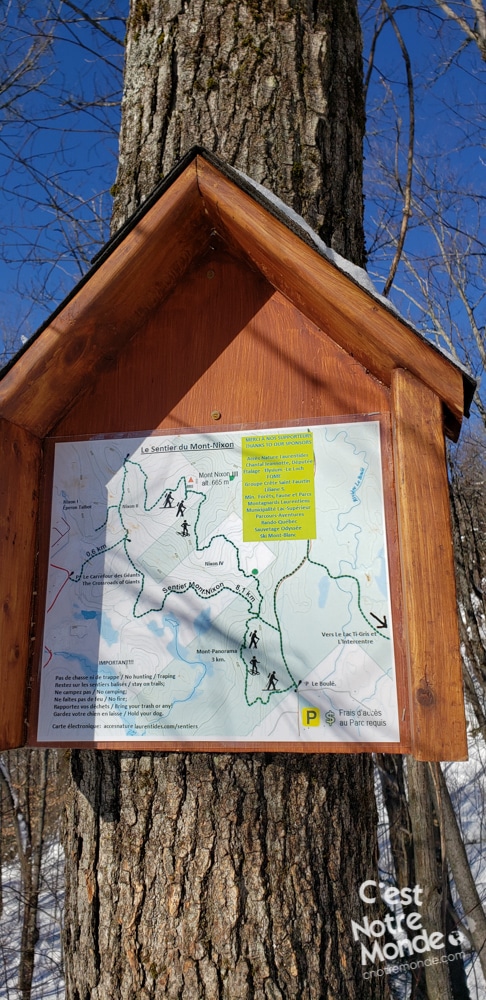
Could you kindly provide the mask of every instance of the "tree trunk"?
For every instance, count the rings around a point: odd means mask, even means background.
[[[412,829],[407,799],[403,757],[395,754],[376,754],[376,762],[379,773],[384,803],[388,818],[390,845],[397,885],[401,889],[415,884]],[[409,908],[413,909],[415,904],[411,903]]]
[[[200,143],[269,188],[303,216],[329,246],[360,265],[365,260],[362,221],[362,142],[364,122],[360,29],[355,0],[219,0],[132,0],[128,28],[118,176],[114,192],[113,231],[123,223],[189,148]]]
[[[370,762],[364,755],[345,759],[306,755],[106,754],[84,752],[73,755],[73,774],[79,794],[70,797],[66,953],[68,996],[89,1000],[144,998],[262,998],[357,998],[381,996],[381,988],[362,980],[359,948],[351,938],[350,921],[358,918],[358,885],[373,874],[375,818],[371,795],[364,804],[363,792],[369,788]]]
[[[435,932],[445,929],[445,908],[444,887],[436,858],[434,820],[427,771],[427,764],[415,761],[411,756],[408,760],[408,781],[410,813],[412,824],[414,846],[415,874],[417,884],[423,887],[423,898],[421,908],[422,923],[429,936]],[[426,966],[425,975],[429,1000],[452,1000],[450,981],[447,965],[439,963]]]
[[[66,815],[67,894],[64,936],[68,1000],[153,1000],[161,998],[224,1000],[363,1000],[387,995],[383,976],[364,978],[359,944],[352,938],[351,921],[361,919],[360,882],[376,876],[376,827],[371,755],[203,754],[74,751],[72,755],[72,780]],[[113,227],[118,227],[190,146],[201,143],[267,186],[305,216],[332,247],[359,263],[363,263],[361,148],[364,119],[361,77],[360,33],[355,0],[287,0],[207,3],[201,0],[132,0],[127,35],[126,77]]]
[[[388,819],[390,846],[397,886],[401,889],[413,886],[417,883],[414,861],[414,843],[412,829],[412,822],[406,790],[406,780],[403,756],[393,754],[376,754],[376,763],[380,777],[383,799]],[[409,1000],[428,1000],[425,978],[425,968],[419,967],[410,971],[411,979]],[[411,903],[402,904],[403,912],[407,914],[416,911],[416,904],[412,897]]]
[[[9,857],[16,853],[19,861],[21,877],[20,896],[22,913],[21,924],[21,937],[19,954],[18,990],[21,1000],[30,1000],[32,995],[36,945],[39,937],[39,899],[41,883],[41,869],[44,852],[45,823],[48,788],[48,767],[49,751],[23,749],[5,754],[5,759],[0,759],[0,806],[4,793],[7,803],[8,829],[1,827],[3,836],[6,830],[10,842]]]

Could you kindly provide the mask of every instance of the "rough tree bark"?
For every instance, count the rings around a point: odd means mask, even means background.
[[[376,754],[376,763],[380,779],[384,804],[388,818],[390,846],[397,886],[401,889],[415,885],[414,844],[412,829],[412,822],[407,795],[407,784],[404,761],[404,757],[394,754]],[[420,967],[411,971],[410,1000],[429,1000],[425,980],[425,969]],[[407,914],[416,911],[416,902],[412,899],[411,903],[403,905],[403,912]]]
[[[360,30],[355,0],[220,0],[132,0],[128,31],[119,163],[112,223],[114,231],[132,213],[180,157],[195,144],[202,144],[274,191],[305,218],[329,246],[361,265],[364,257],[362,218],[362,143],[364,120]]]
[[[359,946],[351,937],[351,919],[360,919],[359,883],[376,875],[375,815],[371,756],[229,755],[73,751],[72,782],[66,807],[67,896],[65,930],[67,993],[70,1000],[154,1000],[160,998],[250,1000],[363,1000],[387,995],[383,977],[363,980]],[[303,214],[332,247],[359,263],[363,262],[361,148],[364,120],[361,75],[360,33],[355,0],[245,0],[178,0],[132,0],[127,32],[126,79],[113,227],[118,227],[189,147],[200,142],[263,183]]]
[[[427,765],[410,757],[408,761],[408,781],[409,801],[413,835],[415,866],[415,876],[419,885],[423,887],[423,900],[421,908],[422,924],[429,935],[443,926],[444,902],[444,887],[438,869],[436,853],[434,824],[427,773]],[[425,975],[429,1000],[452,1000],[451,986],[448,969],[445,964],[438,963],[426,967]]]
[[[357,917],[357,887],[371,872],[375,850],[368,761],[362,757],[341,759],[288,755],[216,755],[83,753],[73,755],[73,775],[77,790],[71,801],[66,955],[69,996],[97,1000],[113,998],[257,998],[313,1000],[317,998],[361,998],[382,996],[382,987],[363,981],[358,946],[352,939],[349,920]]]

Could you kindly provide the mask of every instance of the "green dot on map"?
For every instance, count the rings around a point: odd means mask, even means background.
[[[252,571],[253,576],[254,575],[258,575],[258,569],[254,568]]]

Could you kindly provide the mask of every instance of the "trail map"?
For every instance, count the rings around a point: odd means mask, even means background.
[[[399,732],[385,526],[379,420],[203,434],[175,434],[57,442],[55,446],[49,557],[37,741],[41,742],[176,742],[311,743],[399,741]]]

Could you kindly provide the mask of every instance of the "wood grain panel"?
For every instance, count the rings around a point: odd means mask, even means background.
[[[199,186],[209,212],[222,233],[227,235],[256,265],[274,286],[284,293],[308,316],[317,323],[339,344],[389,387],[394,368],[406,367],[423,380],[444,402],[447,412],[447,430],[455,439],[458,435],[464,408],[463,376],[450,362],[356,284],[351,281],[329,262],[325,260],[244,192],[222,175],[210,164],[199,156],[197,163]]]
[[[35,561],[36,524],[38,504],[38,488],[41,442],[20,428],[0,418],[0,599],[1,603],[0,712],[0,750],[21,745],[24,739],[25,708],[33,580]]]
[[[70,748],[112,750],[125,750],[134,751],[142,749],[146,751],[220,753],[238,753],[281,752],[307,754],[312,753],[349,754],[379,752],[384,753],[398,753],[407,752],[407,748],[403,749],[399,743],[384,743],[376,744],[360,742],[352,743],[255,743],[251,744],[222,742],[216,744],[209,742],[166,742],[162,743],[152,742],[102,742],[92,741],[88,743],[77,742],[73,736],[73,741],[68,744],[52,741],[47,744],[29,740],[29,746],[38,747],[47,746],[62,749]]]
[[[389,391],[332,341],[258,273],[219,247],[194,266],[164,304],[151,314],[144,327],[120,355],[110,371],[93,374],[89,391],[55,427],[56,436],[153,430],[162,427],[197,427],[210,425],[212,410],[222,413],[217,430],[226,425],[348,414],[389,411]]]
[[[411,698],[412,752],[417,759],[428,760],[466,759],[467,755],[462,680],[462,669],[459,642],[453,553],[441,404],[439,398],[409,372],[398,370],[393,373],[392,394],[397,501],[402,569],[402,581],[407,624]]]
[[[87,389],[95,373],[112,364],[151,311],[172,290],[194,258],[207,246],[210,236],[210,225],[197,190],[195,164],[193,162],[102,264],[97,268],[21,357],[0,383],[0,412],[6,418],[28,429],[39,436],[43,437],[70,407],[76,397]]]

